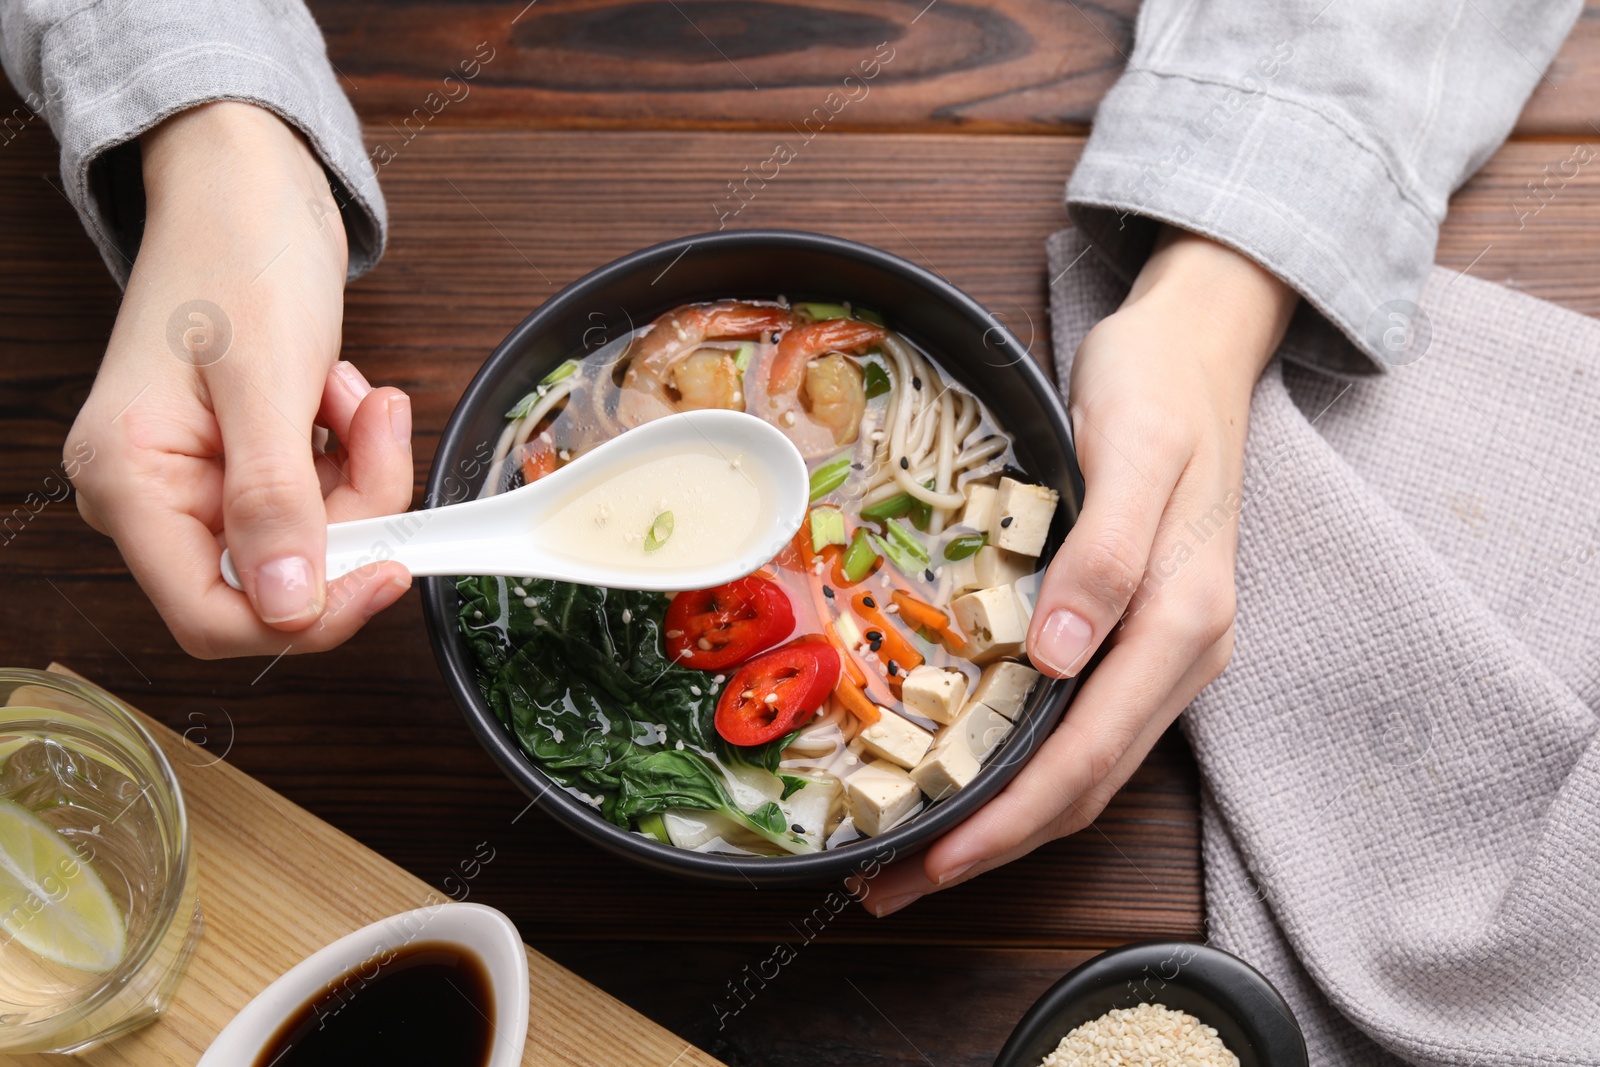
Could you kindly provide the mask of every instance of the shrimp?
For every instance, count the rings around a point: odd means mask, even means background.
[[[857,438],[867,403],[860,368],[846,356],[886,337],[886,330],[873,324],[852,319],[831,319],[800,323],[783,335],[756,391],[755,413],[777,425],[809,459],[824,455]]]
[[[616,417],[629,428],[680,409],[670,374],[678,363],[695,352],[705,341],[719,339],[754,339],[786,330],[793,322],[792,313],[784,307],[737,301],[723,301],[678,307],[655,320],[647,334],[628,346],[632,357],[623,376]]]
[[[710,349],[701,349],[680,361],[673,372],[672,381],[679,395],[678,410],[689,410],[713,408],[743,411],[745,407],[743,397],[742,374],[732,353]]]

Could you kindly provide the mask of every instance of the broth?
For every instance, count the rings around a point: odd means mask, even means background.
[[[358,1063],[384,1064],[388,1067],[487,1067],[493,1046],[494,1026],[491,987],[486,967],[474,954],[453,944],[423,941],[383,953],[349,971],[304,1004],[282,1024],[255,1061],[255,1067],[343,1067]]]

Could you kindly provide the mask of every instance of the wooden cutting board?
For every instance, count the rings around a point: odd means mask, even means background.
[[[446,900],[440,892],[268,788],[146,716],[145,723],[165,751],[184,788],[197,862],[205,933],[167,1014],[155,1023],[85,1055],[77,1062],[120,1067],[191,1067],[222,1027],[271,981],[319,947],[382,917]],[[625,1064],[629,1067],[717,1067],[719,1062],[530,948],[530,1024],[523,1064],[529,1066]],[[61,1067],[62,1057],[40,1056],[0,1057],[0,1061],[22,1067]],[[73,673],[53,664],[51,671]]]

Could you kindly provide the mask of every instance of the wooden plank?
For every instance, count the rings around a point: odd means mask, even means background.
[[[401,126],[626,129],[756,129],[787,132],[824,106],[829,130],[1051,134],[1086,132],[1099,101],[1121,73],[1132,47],[1137,0],[965,0],[883,0],[869,6],[838,0],[546,0],[532,4],[445,0],[308,0],[342,84],[363,119],[379,129]],[[1515,135],[1588,139],[1596,134],[1589,102],[1600,97],[1600,0],[1591,0],[1518,120]],[[864,85],[843,82],[882,45],[893,55]],[[0,84],[0,113],[13,114],[22,101]],[[847,104],[826,101],[830,92],[851,96]]]
[[[205,931],[165,1017],[78,1058],[85,1064],[191,1066],[225,1024],[274,978],[323,945],[387,915],[446,903],[450,899],[248,776],[147,717],[183,786],[192,833]],[[715,1061],[539,953],[530,950],[530,1023],[524,1065],[569,1065],[621,1062],[665,1066],[683,1064],[716,1065]],[[5,1057],[19,1067],[48,1067],[60,1060],[50,1056]],[[462,857],[475,862],[486,854],[476,849]]]
[[[383,0],[310,0],[346,87],[365,121],[379,126],[411,120],[416,123],[651,129],[661,127],[791,129],[842,87],[859,97],[829,116],[829,129],[1038,133],[1083,132],[1131,52],[1137,0],[968,0],[964,3],[891,0],[868,5],[839,0],[545,0],[533,5],[434,1],[399,5]],[[1600,4],[1591,1],[1535,92],[1516,128],[1517,135],[1594,137],[1591,102],[1600,97]],[[841,84],[883,42],[894,56],[863,90]],[[494,56],[470,83],[443,85],[445,75],[478,54]],[[1522,62],[1508,50],[1501,62]]]
[[[785,954],[778,946],[710,943],[695,946],[695,967],[684,973],[682,947],[649,942],[557,945],[551,951],[563,964],[727,1063],[816,1067],[857,1067],[865,1061],[883,1067],[988,1067],[1026,1009],[1061,976],[1096,953],[1092,950],[999,949],[910,946],[882,947],[791,941]],[[661,981],[659,975],[671,972],[675,980]]]

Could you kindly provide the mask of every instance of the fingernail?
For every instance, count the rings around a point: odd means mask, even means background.
[[[392,432],[396,441],[402,444],[409,444],[411,436],[412,422],[411,402],[409,396],[402,394],[391,398],[387,403]]]
[[[936,884],[942,886],[958,879],[975,865],[975,861],[970,861],[940,875],[936,879]]]
[[[883,918],[909,905],[919,899],[924,894],[913,892],[885,898],[877,902],[875,906],[868,906],[876,918]]]
[[[1092,649],[1093,629],[1087,621],[1066,609],[1057,607],[1045,620],[1037,641],[1027,647],[1028,656],[1061,677],[1073,677],[1082,666]]]
[[[336,362],[333,369],[336,376],[341,383],[352,395],[357,400],[362,399],[372,391],[372,387],[358,369],[350,362],[341,360]]]
[[[302,557],[283,557],[258,566],[255,570],[253,599],[257,613],[263,621],[272,624],[287,622],[320,614],[322,607],[321,598],[315,586],[314,572],[309,561]]]
[[[409,589],[410,583],[397,579],[391,579],[386,582],[370,597],[365,610],[368,618],[372,617],[393,605]]]

